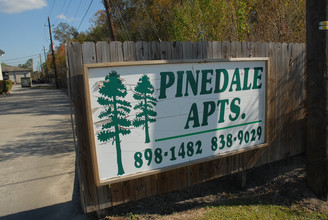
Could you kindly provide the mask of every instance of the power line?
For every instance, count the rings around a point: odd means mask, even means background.
[[[2,62],[8,65],[13,65],[24,64],[28,61],[26,60],[21,60],[19,61],[12,61],[6,62],[4,61]],[[34,59],[32,60],[39,58],[36,56],[34,57],[30,57],[30,59]]]
[[[55,2],[57,1],[53,0],[53,2],[50,13],[49,12],[49,16],[50,16],[53,10]]]
[[[64,15],[66,15],[69,8],[71,4],[72,0],[70,0],[67,7],[66,6],[66,11],[65,9]]]
[[[83,0],[81,0],[78,7],[74,17],[72,21],[72,23],[75,21],[77,14],[78,13],[81,6],[81,4]]]
[[[65,6],[67,0],[65,0],[63,5],[59,13],[60,16]],[[58,19],[58,16],[57,18],[53,24],[55,25],[57,23]]]
[[[27,61],[23,61],[19,62],[2,62],[8,65],[12,65],[13,66],[20,64],[25,64],[26,62]],[[33,60],[38,58],[36,57],[34,58],[33,59]]]
[[[93,2],[93,0],[91,0],[91,1],[87,9],[87,10],[84,15],[77,29],[78,31],[81,25],[89,10]]]
[[[119,7],[115,2],[116,1],[112,1],[112,2],[114,6],[115,10],[117,10],[119,16],[118,17],[119,22],[121,26],[125,36],[126,36],[127,40],[131,41],[131,40],[128,30],[127,25],[126,27],[126,22],[124,20]]]
[[[83,0],[80,0],[79,3],[79,5],[77,9],[74,17],[71,23],[71,25],[72,25],[76,18],[78,12],[80,8],[81,4]]]
[[[151,24],[153,28],[154,32],[158,38],[158,39],[161,43],[161,40],[158,34],[155,26],[152,19],[149,15],[143,3],[141,3],[142,6]]]
[[[37,57],[38,56],[32,56],[30,57],[23,58],[21,59],[9,60],[5,60],[2,62],[23,62],[29,59],[33,59]]]
[[[45,23],[44,27],[44,31],[43,44],[44,45],[47,40],[48,42],[48,40],[45,34],[46,33],[46,29],[45,28],[47,26]],[[51,0],[53,1],[52,4],[51,9],[48,15],[48,17],[50,17],[53,11],[56,0]]]
[[[34,54],[36,55],[31,55],[23,57],[9,59],[2,61],[5,62],[16,60],[20,60],[26,58],[30,58],[35,57],[40,55],[38,54]]]
[[[65,7],[67,0],[65,0],[63,5],[59,13],[56,17],[56,19],[54,23],[53,24],[55,27],[59,21],[60,23],[59,19],[62,19],[68,22],[70,22],[68,18],[67,13],[70,8],[72,1],[73,0],[69,0],[69,1],[66,7]],[[57,16],[62,15],[64,16],[64,18],[60,18]],[[66,8],[64,14],[63,12],[64,8]],[[81,0],[80,3],[81,5]]]
[[[51,43],[51,47],[52,53],[53,63],[55,75],[55,81],[56,87],[58,90],[58,79],[56,67],[55,56],[53,43],[52,36],[51,28],[50,17],[48,17],[49,31],[50,39]]]

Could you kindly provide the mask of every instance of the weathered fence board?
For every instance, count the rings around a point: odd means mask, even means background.
[[[108,43],[103,41],[101,42],[97,42],[96,45],[97,58],[97,62],[103,63],[104,62],[110,62],[110,48]]]
[[[135,185],[135,194],[136,200],[142,199],[143,198],[147,196],[146,191],[146,179],[144,178],[140,178],[136,180]]]
[[[267,111],[269,111],[269,114],[273,120],[268,121],[268,135],[270,138],[269,142],[271,143],[268,148],[268,161],[269,163],[275,161],[275,153],[277,148],[276,145],[276,120],[275,122],[276,114],[275,110],[276,108],[276,104],[275,100],[276,94],[276,55],[277,57],[276,48],[276,44],[274,43],[269,43],[268,48],[268,55],[270,60],[268,61],[270,62],[268,76],[267,83],[268,81],[268,97],[267,95],[268,102]]]
[[[136,53],[136,49],[135,42],[128,41],[123,43],[123,51],[124,61],[133,61],[137,60]]]
[[[69,64],[70,74],[70,78],[72,86],[72,90],[73,100],[75,108],[75,117],[76,131],[78,139],[78,145],[80,149],[80,153],[79,158],[81,169],[81,177],[80,184],[82,184],[81,188],[83,189],[81,193],[82,198],[81,198],[84,208],[85,213],[86,212],[94,211],[98,209],[98,202],[97,187],[95,186],[93,170],[90,165],[91,161],[91,150],[89,146],[88,147],[89,139],[86,129],[81,129],[87,127],[87,123],[84,119],[86,115],[86,108],[84,96],[83,81],[83,71],[82,50],[82,46],[78,43],[70,43],[68,47]]]
[[[148,43],[143,41],[140,41],[136,43],[136,52],[137,60],[148,60]]]
[[[279,94],[277,98],[278,104],[278,117],[280,121],[278,124],[279,126],[279,134],[280,138],[281,138],[279,147],[280,147],[279,151],[280,150],[279,154],[278,159],[282,159],[286,157],[290,146],[286,145],[288,144],[288,133],[289,133],[287,128],[288,124],[288,108],[289,104],[288,99],[289,98],[288,91],[288,69],[290,58],[289,54],[288,54],[290,50],[288,50],[287,45],[286,43],[282,43],[281,48],[282,53],[281,54],[281,58],[280,62],[276,65],[280,65],[280,71],[277,72],[278,76],[277,78],[278,86],[278,90],[277,88],[278,94]]]
[[[86,42],[82,44],[83,59],[83,63],[85,64],[96,63],[97,61],[96,48],[94,43],[92,42]],[[110,203],[111,198],[111,194],[108,186],[103,186],[101,187],[97,187],[97,195],[98,199],[99,209],[102,209],[107,208],[111,206],[111,201]]]
[[[268,43],[262,42],[256,42],[254,45],[254,57],[267,57],[269,56],[268,51]],[[257,155],[261,155],[258,160],[255,166],[260,166],[264,164],[268,163],[268,148],[263,148],[255,151],[253,151],[257,153]],[[267,110],[268,116],[268,118],[271,118],[270,111]],[[267,91],[267,96],[270,96],[270,91],[271,90]],[[268,133],[269,129],[265,130],[267,131],[266,135],[268,136]],[[269,106],[268,104],[267,108]],[[269,86],[271,85],[266,85]],[[270,123],[270,120],[269,121]]]
[[[179,189],[213,179],[239,172],[244,173],[248,169],[278,160],[304,152],[304,146],[305,88],[305,67],[305,44],[299,44],[248,42],[141,42],[100,42],[94,43],[90,42],[82,43],[71,43],[67,46],[68,62],[70,73],[70,80],[75,110],[76,130],[80,152],[79,157],[81,172],[81,199],[85,212],[90,212],[151,196]],[[267,124],[267,134],[269,146],[265,148],[250,150],[234,155],[224,157],[139,178],[104,186],[96,187],[93,169],[91,165],[93,156],[89,144],[88,127],[86,117],[86,106],[83,85],[83,64],[124,61],[151,60],[214,59],[231,57],[235,58],[246,57],[269,57],[269,69],[267,79],[267,102],[266,110],[268,115]],[[246,178],[241,178],[244,183]]]

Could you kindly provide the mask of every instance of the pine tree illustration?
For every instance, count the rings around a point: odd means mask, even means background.
[[[133,96],[135,100],[141,101],[136,105],[134,107],[135,110],[140,109],[141,111],[142,112],[136,114],[136,118],[133,122],[133,124],[136,128],[143,125],[145,130],[145,143],[149,143],[150,142],[149,133],[149,123],[153,123],[157,120],[154,117],[158,114],[153,110],[156,105],[157,100],[153,97],[152,96],[154,92],[154,88],[150,82],[149,77],[145,75],[143,75],[139,80],[134,90],[136,92]]]
[[[98,139],[102,142],[108,141],[112,139],[116,146],[118,173],[117,175],[121,175],[125,174],[122,163],[122,158],[120,140],[120,135],[128,135],[131,131],[127,128],[131,125],[131,121],[126,118],[130,112],[131,104],[123,99],[127,94],[126,87],[122,83],[119,76],[116,71],[112,71],[109,75],[105,77],[105,81],[99,91],[102,96],[97,100],[100,105],[105,106],[105,111],[101,112],[98,117],[110,119],[110,122],[103,125],[102,130],[98,135]]]

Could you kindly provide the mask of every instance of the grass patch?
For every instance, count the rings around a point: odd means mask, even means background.
[[[223,205],[219,206],[209,206],[205,208],[205,212],[201,219],[328,219],[328,214],[304,209],[303,207],[295,205],[289,207],[277,205],[266,205],[258,204],[256,205],[243,205],[227,206]]]
[[[134,214],[131,212],[127,214],[127,217],[132,220],[136,220],[140,218],[139,217],[137,214]]]

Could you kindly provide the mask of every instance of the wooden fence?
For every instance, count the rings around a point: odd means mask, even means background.
[[[305,44],[291,43],[233,42],[115,42],[109,43],[105,42],[86,42],[81,45],[80,43],[69,43],[66,48],[67,60],[70,76],[70,83],[75,109],[75,122],[78,141],[78,150],[79,174],[82,205],[85,212],[92,212],[131,201],[171,191],[242,171],[258,166],[276,161],[304,152],[305,134],[304,120],[305,112]],[[267,121],[269,130],[269,147],[249,151],[231,156],[227,156],[211,161],[176,169],[153,175],[99,187],[95,185],[92,166],[87,127],[86,114],[86,106],[83,87],[83,64],[124,61],[153,60],[207,59],[230,58],[240,58],[243,57],[269,57],[270,61],[268,78],[269,100],[267,108],[271,116]]]

